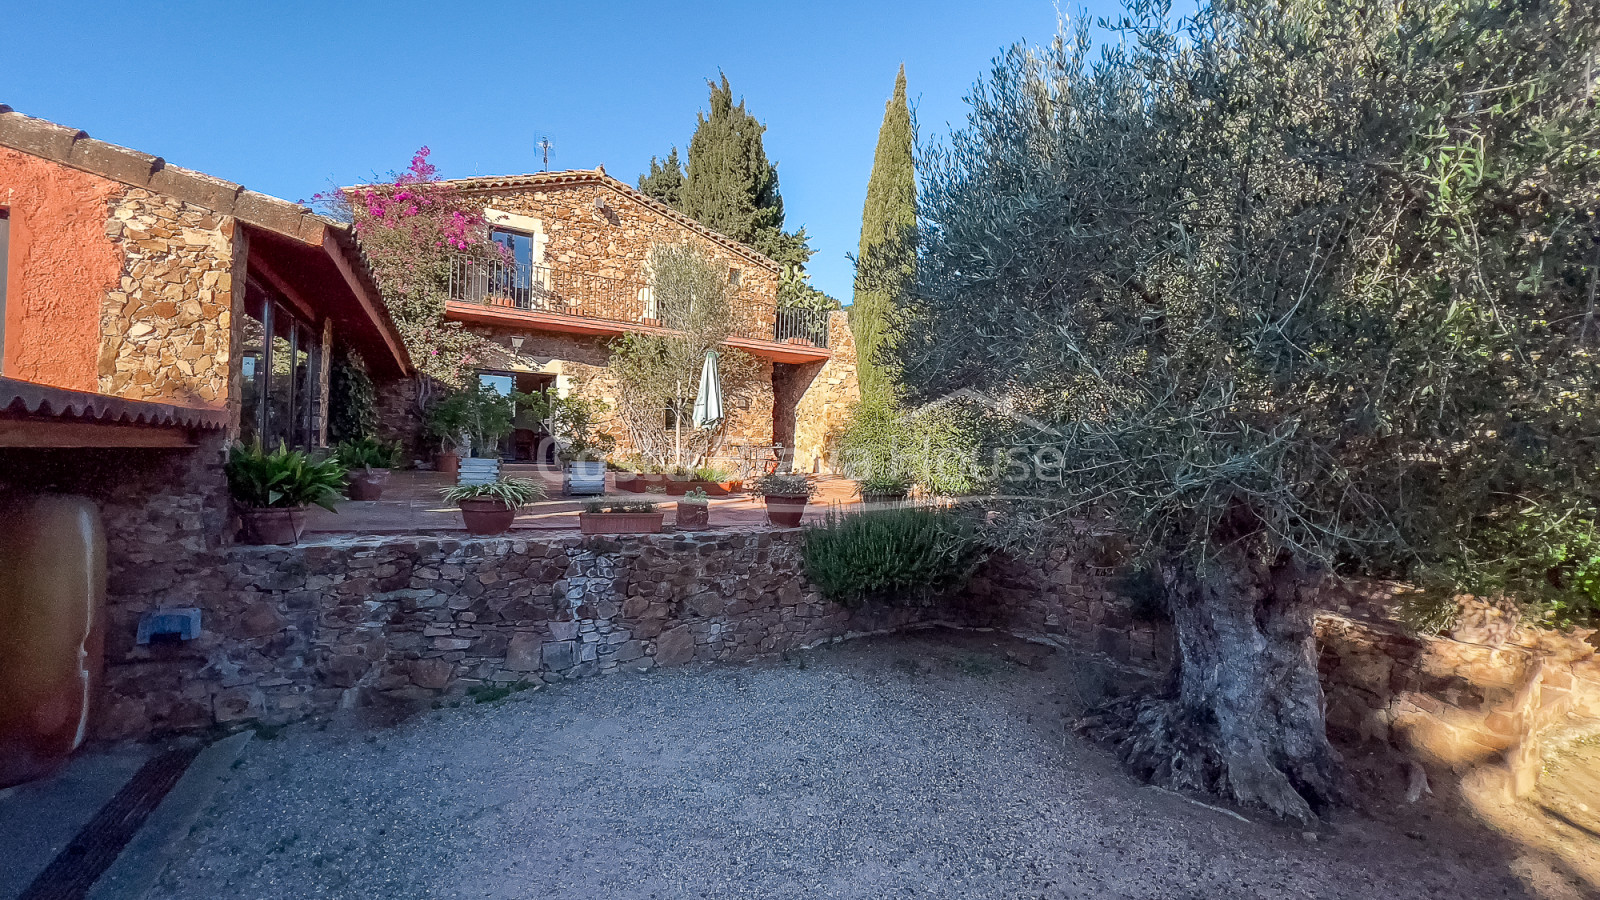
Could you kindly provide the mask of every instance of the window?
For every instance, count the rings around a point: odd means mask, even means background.
[[[321,346],[317,331],[292,313],[280,298],[253,281],[247,286],[241,350],[241,438],[248,443],[259,438],[268,449],[283,444],[306,449],[319,443]]]
[[[0,206],[0,374],[4,374],[5,336],[7,263],[9,248],[9,230],[10,222],[8,209]]]
[[[736,267],[730,267],[728,280],[730,285],[736,288],[740,285],[742,278],[742,271]]]

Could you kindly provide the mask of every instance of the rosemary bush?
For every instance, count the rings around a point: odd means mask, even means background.
[[[822,524],[809,528],[805,535],[805,564],[807,576],[829,598],[850,608],[872,600],[893,605],[928,605],[964,585],[987,554],[970,518],[954,511],[924,507],[903,507],[887,510],[840,515],[829,513]]]

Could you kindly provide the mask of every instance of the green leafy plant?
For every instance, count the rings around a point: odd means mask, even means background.
[[[755,495],[765,497],[810,497],[816,492],[816,486],[804,475],[775,473],[762,476],[751,485],[750,490]]]
[[[333,512],[346,482],[346,469],[337,459],[314,460],[303,452],[289,449],[283,445],[270,452],[265,451],[258,440],[250,446],[238,442],[231,448],[225,471],[232,498],[242,506],[252,508],[296,508],[314,504]]]
[[[704,506],[709,504],[709,497],[705,491],[697,489],[686,492],[678,502],[685,505],[699,505]]]
[[[365,437],[340,443],[335,451],[335,458],[348,469],[383,469],[394,468],[399,464],[401,448],[398,442],[386,441],[371,437]]]
[[[720,483],[732,480],[734,474],[728,470],[719,467],[702,465],[694,468],[689,472],[693,480],[716,483]]]
[[[904,498],[909,494],[914,482],[908,474],[878,473],[862,479],[857,486],[857,493],[863,497],[883,497]]]
[[[500,501],[509,508],[518,508],[547,498],[547,491],[541,483],[526,479],[502,479],[481,484],[461,485],[441,490],[445,501],[458,503],[464,500],[479,499],[492,499]]]
[[[895,605],[927,605],[965,584],[987,553],[970,518],[954,511],[921,507],[904,507],[845,515],[827,514],[822,524],[810,527],[805,534],[805,564],[807,576],[827,597],[845,606],[857,606],[870,600]]]
[[[429,405],[424,416],[424,434],[438,445],[444,451],[457,452],[461,446],[467,430],[467,399],[458,391],[438,399]]]
[[[646,513],[655,512],[658,507],[656,503],[645,501],[593,501],[586,505],[585,512],[594,514],[613,513]]]
[[[601,461],[616,449],[616,438],[599,429],[596,422],[603,405],[595,401],[573,395],[550,401],[555,436],[561,443],[558,456],[562,462]]]

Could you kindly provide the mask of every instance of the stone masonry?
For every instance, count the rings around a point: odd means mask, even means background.
[[[131,642],[135,608],[115,604],[108,634],[108,674],[97,734],[110,740],[245,720],[282,722],[347,706],[397,702],[420,703],[479,684],[512,685],[707,661],[746,661],[856,632],[897,628],[919,620],[919,610],[850,611],[826,601],[803,579],[800,531],[634,536],[619,542],[571,537],[334,539],[295,548],[237,546],[225,550],[214,569],[178,564],[150,574],[142,587],[165,593],[180,581],[203,598],[206,634],[191,644],[141,647]]]
[[[235,221],[191,204],[132,187],[113,206],[104,232],[121,246],[126,261],[119,285],[106,294],[101,320],[98,392],[123,398],[219,406],[228,399]]]

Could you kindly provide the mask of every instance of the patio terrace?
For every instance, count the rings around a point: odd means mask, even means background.
[[[442,500],[440,491],[454,484],[454,479],[439,472],[419,470],[395,470],[381,501],[341,501],[337,514],[313,507],[308,514],[306,534],[375,534],[465,533],[458,507]],[[551,499],[525,507],[518,514],[513,531],[577,531],[579,514],[594,498],[590,497],[565,498],[561,495],[562,476],[559,469],[525,463],[504,465],[504,477],[538,480],[546,486]],[[743,494],[710,499],[711,527],[715,530],[754,530],[770,528],[761,498]],[[859,504],[854,480],[826,475],[817,479],[818,491],[807,508],[805,521],[817,521],[831,509]],[[656,502],[666,513],[666,525],[674,523],[677,497],[616,491],[614,473],[608,473],[606,499],[614,501],[634,500]]]

